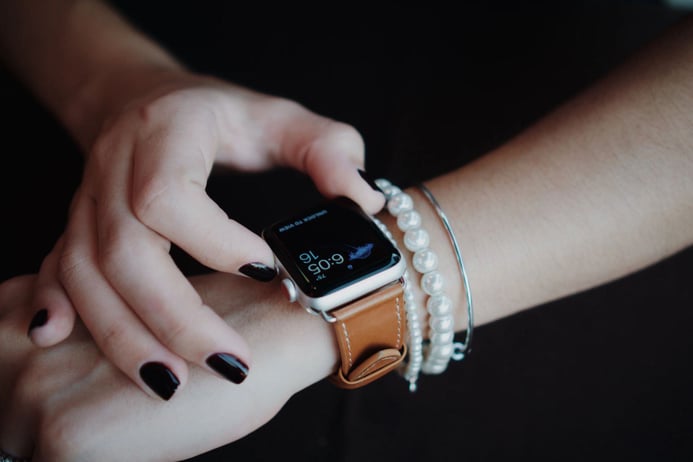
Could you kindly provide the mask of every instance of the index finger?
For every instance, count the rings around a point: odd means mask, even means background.
[[[212,124],[193,122],[184,130],[179,130],[175,123],[163,130],[159,135],[140,140],[134,148],[131,198],[133,213],[146,225],[180,247],[204,265],[217,270],[249,276],[261,281],[269,281],[275,277],[273,256],[268,246],[259,236],[232,219],[207,195],[205,188],[212,162],[213,154],[219,147],[218,131],[208,126]]]

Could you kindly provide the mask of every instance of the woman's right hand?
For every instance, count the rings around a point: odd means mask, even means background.
[[[253,369],[251,351],[243,337],[204,303],[169,255],[173,243],[204,265],[218,271],[268,282],[276,275],[272,252],[263,239],[229,216],[206,194],[206,183],[214,164],[246,173],[286,166],[307,174],[326,197],[348,196],[372,214],[381,208],[385,199],[358,174],[364,165],[363,140],[353,127],[319,116],[293,101],[260,93],[212,78],[179,71],[165,74],[108,115],[87,156],[83,179],[74,197],[65,234],[41,266],[33,307],[36,315],[29,323],[31,340],[41,346],[51,346],[67,337],[78,315],[104,354],[148,394],[168,400],[187,382],[188,364],[195,364],[238,385]],[[238,201],[250,201],[270,186],[258,184]]]

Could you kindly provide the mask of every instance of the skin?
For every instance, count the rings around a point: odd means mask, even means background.
[[[256,368],[241,385],[234,387],[197,367],[191,367],[190,384],[176,398],[166,403],[143,394],[101,354],[79,324],[68,340],[47,350],[36,349],[21,331],[26,318],[33,277],[16,278],[0,286],[3,364],[9,365],[8,373],[0,378],[1,395],[13,397],[3,402],[4,422],[13,422],[12,428],[3,428],[3,448],[11,453],[29,454],[35,444],[33,460],[110,460],[118,457],[133,460],[179,460],[242,437],[271,419],[293,393],[326,376],[336,365],[337,357],[331,332],[325,323],[288,304],[278,290],[268,292],[261,283],[249,282],[218,273],[193,279],[192,283],[209,305],[214,306],[226,321],[235,325],[248,341],[254,353]],[[87,440],[82,437],[89,427],[99,431]],[[189,418],[194,419],[195,426],[179,425]],[[274,333],[268,342],[267,331]],[[304,359],[298,365],[296,358]]]
[[[477,325],[616,279],[676,253],[693,244],[693,135],[690,129],[693,94],[693,24],[689,19],[608,77],[513,140],[472,164],[427,182],[446,211],[461,242],[474,296]],[[262,283],[248,283],[228,275],[212,274],[190,280],[204,301],[244,335],[254,353],[254,373],[240,386],[230,388],[221,380],[193,366],[186,389],[168,403],[148,398],[131,385],[86,336],[85,328],[77,327],[67,341],[48,349],[39,349],[25,337],[24,329],[32,314],[32,294],[38,279],[34,276],[19,277],[0,285],[0,358],[5,372],[0,379],[3,422],[13,422],[0,430],[0,447],[17,454],[34,454],[34,460],[110,460],[133,457],[139,460],[183,459],[237,439],[269,420],[294,393],[323,378],[336,368],[338,355],[331,327],[285,301],[276,282],[269,291]],[[458,300],[462,297],[455,263],[450,256],[447,238],[434,213],[416,191],[410,191],[432,237],[432,249],[439,255],[449,293]],[[465,326],[464,305],[458,304],[457,328]],[[394,222],[386,212],[379,216],[394,231]],[[425,297],[417,291],[415,296],[420,303]]]
[[[693,23],[688,20],[611,76],[543,120],[523,134],[473,164],[427,182],[447,212],[461,241],[475,299],[477,325],[618,278],[673,254],[693,244],[693,141],[690,130],[693,95],[693,66],[687,58],[693,51]],[[269,420],[293,394],[328,375],[336,366],[338,355],[330,326],[285,301],[276,282],[269,291],[264,285],[220,273],[193,278],[190,282],[206,303],[243,334],[254,354],[254,372],[239,387],[228,387],[225,382],[192,365],[188,386],[167,404],[141,394],[97,348],[80,323],[67,341],[48,349],[39,349],[26,338],[24,329],[32,313],[32,295],[39,280],[34,275],[15,278],[0,285],[0,354],[4,372],[0,381],[4,420],[0,435],[0,447],[17,454],[34,454],[34,460],[114,460],[121,457],[143,460],[183,459],[237,439]],[[450,294],[461,296],[454,260],[449,257],[446,236],[433,211],[416,191],[410,191],[432,237],[432,247],[440,257]],[[458,328],[465,326],[464,307],[461,303],[456,318]],[[391,217],[382,212],[379,217],[395,230]],[[193,428],[183,423],[192,420],[198,423]],[[206,412],[211,407],[222,412]]]
[[[47,309],[47,323],[31,330],[31,339],[37,346],[52,346],[68,337],[78,315],[106,356],[147,393],[156,396],[140,376],[140,367],[151,362],[164,364],[185,386],[190,363],[207,368],[206,358],[218,353],[230,353],[252,368],[251,350],[241,335],[206,305],[172,260],[169,252],[173,242],[203,264],[216,270],[238,275],[245,264],[261,263],[270,271],[275,267],[271,251],[261,238],[231,218],[206,195],[205,188],[211,169],[216,166],[251,172],[287,165],[308,174],[326,197],[349,196],[372,214],[381,208],[385,199],[359,176],[358,170],[364,168],[364,147],[360,134],[351,126],[319,116],[295,102],[263,94],[190,71],[161,48],[128,24],[104,3],[97,0],[61,0],[41,1],[7,0],[0,5],[0,52],[5,63],[64,125],[86,154],[83,179],[73,199],[65,232],[41,266],[31,305],[35,313]]]

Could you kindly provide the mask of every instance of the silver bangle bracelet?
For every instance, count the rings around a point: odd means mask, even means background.
[[[474,324],[473,311],[473,302],[468,278],[462,257],[461,251],[453,229],[447,217],[439,203],[429,189],[422,183],[417,185],[420,190],[432,205],[441,221],[447,233],[455,255],[457,264],[463,284],[467,306],[467,326],[465,340],[463,343],[455,342],[455,351],[451,359],[458,361],[464,359],[465,355],[471,351],[470,348]]]

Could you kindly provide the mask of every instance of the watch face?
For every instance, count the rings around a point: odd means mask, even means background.
[[[322,297],[394,267],[401,261],[400,253],[372,220],[353,202],[344,198],[339,198],[308,210],[292,218],[277,223],[264,230],[263,235],[278,259],[299,290],[311,298]]]

